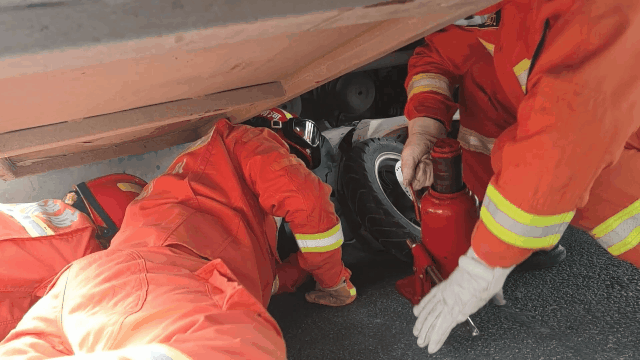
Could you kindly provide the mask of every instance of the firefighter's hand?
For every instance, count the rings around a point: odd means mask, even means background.
[[[413,334],[418,338],[417,342],[420,347],[428,346],[428,352],[432,354],[439,350],[447,338],[453,328],[482,307],[495,295],[499,293],[508,275],[515,266],[507,268],[492,268],[479,259],[470,247],[468,252],[460,258],[459,265],[452,273],[447,280],[436,286],[414,307],[413,311],[417,319],[416,323],[413,329]]]
[[[437,139],[442,138],[446,136],[446,128],[438,121],[430,118],[420,117],[409,121],[408,130],[408,138],[404,146],[401,159],[402,168],[401,168],[404,181],[404,186],[407,187],[411,184],[416,191],[427,186],[430,186],[433,181],[433,169],[430,157],[430,152]]]

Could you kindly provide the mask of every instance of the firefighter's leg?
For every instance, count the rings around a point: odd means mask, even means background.
[[[60,320],[63,298],[67,283],[69,272],[65,271],[60,276],[48,294],[39,300],[0,344],[0,359],[7,360],[21,360],[25,359],[32,360],[56,358],[73,354],[72,348],[66,338],[60,325]]]
[[[206,261],[171,248],[157,247],[130,251],[108,250],[83,258],[71,265],[60,318],[64,334],[75,353],[63,355],[95,354],[88,357],[82,355],[77,358],[114,359],[140,359],[183,354],[193,359],[205,359],[214,358],[285,359],[285,347],[282,335],[275,321],[261,304],[240,284],[221,260]],[[9,335],[16,341],[28,334],[38,334],[42,329],[26,329],[22,333]],[[47,311],[41,308],[37,313],[29,312],[25,319]]]
[[[625,149],[617,163],[605,169],[599,176],[595,182],[586,205],[578,210],[572,222],[577,227],[589,232],[591,236],[611,254],[640,268],[640,211],[640,188],[639,184],[640,174],[640,152],[635,149]]]

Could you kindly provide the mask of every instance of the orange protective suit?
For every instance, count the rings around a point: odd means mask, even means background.
[[[426,37],[426,44],[417,48],[409,62],[406,86],[410,94],[405,109],[405,116],[410,120],[419,117],[427,117],[439,120],[450,130],[453,115],[458,107],[452,100],[452,91],[455,86],[459,86],[460,131],[458,137],[463,149],[463,173],[464,181],[481,202],[493,173],[490,156],[495,139],[505,130],[516,122],[515,111],[505,93],[497,77],[491,53],[496,42],[498,31],[496,20],[490,17],[486,23],[480,25],[462,26],[451,25]],[[429,77],[433,78],[430,82],[421,80]],[[426,85],[419,86],[421,82]]]
[[[570,223],[586,230],[612,254],[640,266],[640,252],[636,246],[640,241],[640,188],[636,185],[640,170],[640,142],[638,138],[640,116],[637,112],[639,78],[633,62],[640,50],[634,45],[640,38],[639,9],[635,2],[625,1],[513,0],[502,5],[499,29],[495,46],[483,45],[493,53],[496,74],[505,92],[505,107],[517,109],[517,123],[507,129],[497,138],[491,155],[494,175],[491,179],[472,241],[473,250],[489,265],[507,267],[523,261],[535,250],[549,248],[555,244]],[[539,49],[533,70],[529,69],[537,46]]]
[[[84,256],[102,250],[95,237],[96,229],[88,216],[59,200],[44,200],[37,203],[19,204],[0,204],[0,340],[4,339],[22,318],[32,305],[42,297],[45,291],[58,272],[70,263]]]
[[[285,143],[271,130],[232,125],[226,120],[219,120],[209,135],[195,143],[176,159],[165,174],[153,180],[129,206],[121,229],[113,239],[109,249],[76,261],[60,274],[43,299],[37,303],[0,346],[0,359],[22,358],[28,354],[34,359],[90,353],[101,359],[135,359],[138,354],[160,353],[175,359],[244,358],[259,359],[285,358],[285,347],[279,327],[266,310],[274,285],[276,262],[276,217],[282,217],[289,223],[301,249],[300,262],[322,286],[331,287],[350,275],[340,259],[342,239],[339,220],[329,199],[330,188],[306,168],[302,162],[290,154]]]

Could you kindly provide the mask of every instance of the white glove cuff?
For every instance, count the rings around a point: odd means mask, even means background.
[[[459,267],[469,273],[470,275],[478,280],[482,279],[487,285],[487,289],[491,294],[491,296],[500,290],[510,272],[515,268],[515,265],[507,268],[496,267],[492,267],[488,265],[475,254],[472,247],[470,247],[466,254],[460,257],[459,262]]]

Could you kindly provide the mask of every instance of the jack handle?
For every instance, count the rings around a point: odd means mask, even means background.
[[[418,222],[421,222],[420,210],[420,206],[417,198],[416,193],[413,188],[411,184],[409,184],[409,188],[411,193],[414,206],[414,210],[416,215],[416,218]]]
[[[440,274],[434,266],[429,266],[426,270],[432,278],[436,283],[436,284],[440,284],[443,280],[442,276]],[[480,334],[479,331],[473,322],[470,318],[471,317],[467,317],[467,322],[469,326],[471,333],[472,336],[476,336]]]

